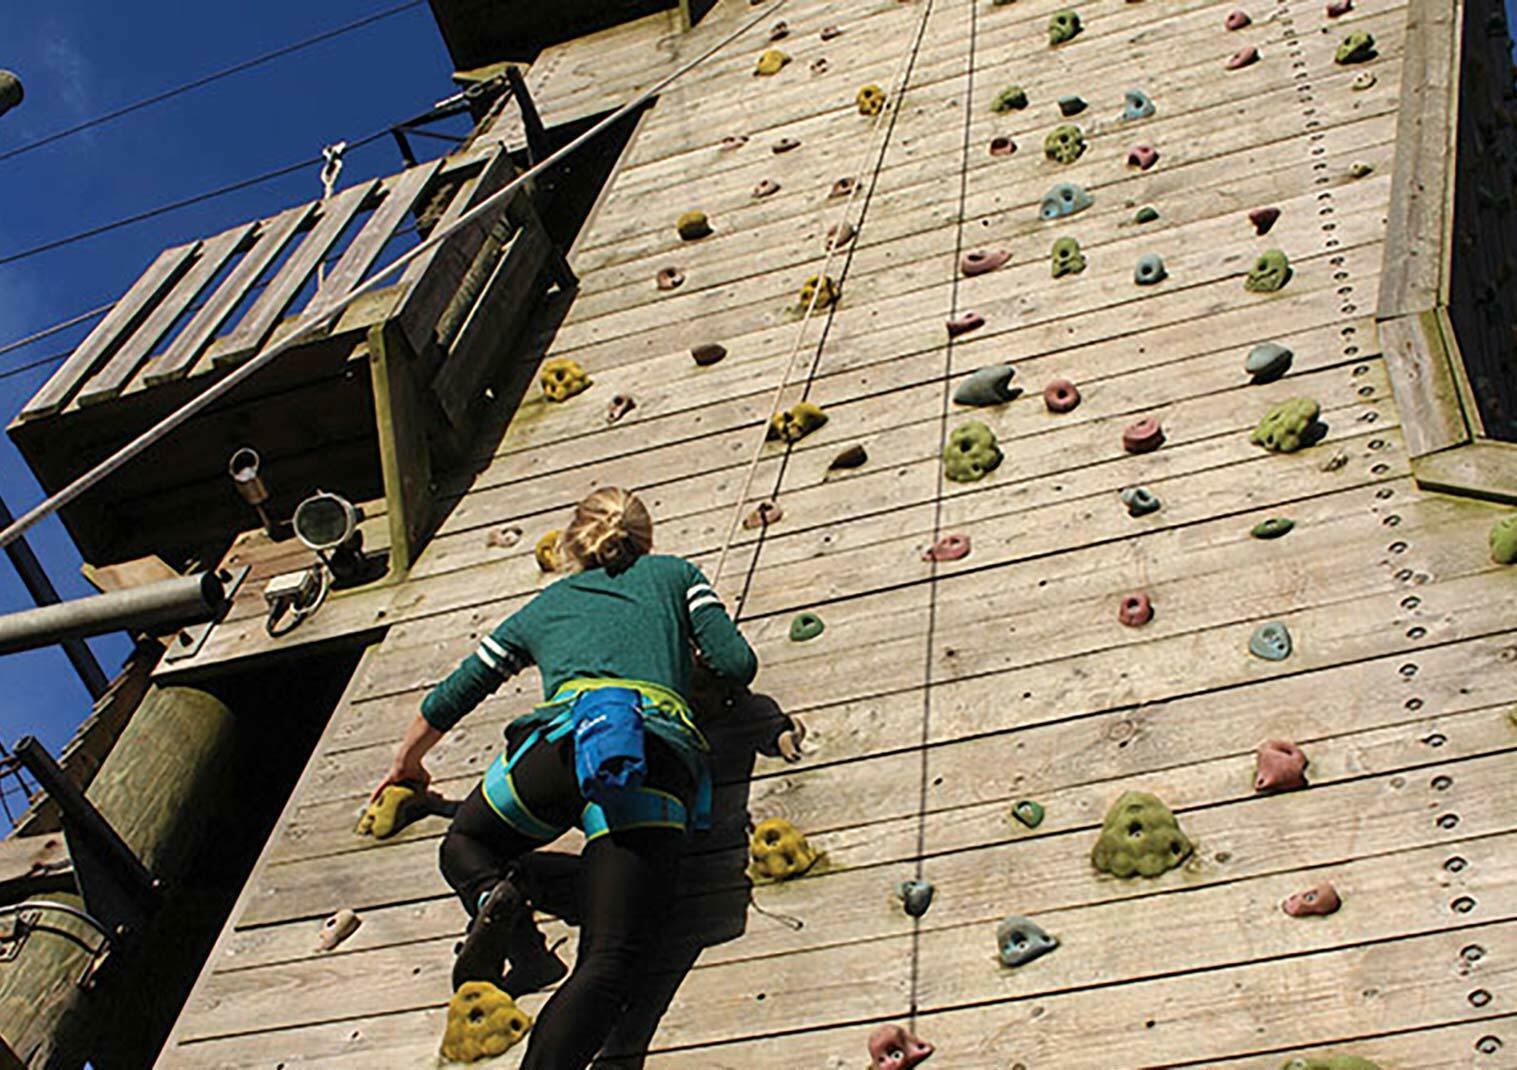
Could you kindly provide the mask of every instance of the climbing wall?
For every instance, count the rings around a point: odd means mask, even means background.
[[[645,119],[572,257],[584,285],[546,351],[587,371],[590,388],[556,404],[533,393],[474,467],[440,483],[450,513],[406,584],[374,603],[334,603],[329,620],[389,629],[365,659],[181,1019],[164,1067],[429,1066],[442,1032],[452,951],[463,917],[434,868],[443,821],[427,817],[381,843],[354,836],[353,818],[424,692],[544,582],[531,550],[593,486],[632,485],[656,513],[659,548],[692,556],[713,576],[763,662],[756,689],[809,726],[803,761],[788,765],[732,712],[721,718],[719,827],[691,844],[666,957],[647,965],[650,1067],[861,1067],[874,1028],[899,1022],[936,1046],[935,1067],[968,1068],[1277,1067],[1294,1056],[1355,1055],[1391,1068],[1511,1067],[1517,1041],[1517,808],[1510,786],[1517,691],[1516,573],[1493,564],[1485,541],[1495,508],[1416,490],[1374,325],[1394,170],[1403,55],[1427,3],[1359,0],[1332,18],[1320,0],[1221,2],[1085,0],[1073,38],[1050,44],[1055,0],[790,0],[773,11],[725,0],[695,35],[675,43],[650,31],[642,58],[624,30],[610,65],[695,54],[757,14],[756,27],[666,92]],[[517,679],[440,744],[430,764],[445,794],[467,792],[539,684]],[[795,880],[745,875],[748,823],[790,821],[821,856]],[[313,952],[319,921],[344,906],[365,920],[335,952]],[[784,427],[794,440],[763,441],[771,412],[816,404]],[[903,910],[902,882],[933,885],[926,913]]]

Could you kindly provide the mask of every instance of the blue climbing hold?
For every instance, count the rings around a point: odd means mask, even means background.
[[[1245,362],[1245,369],[1252,377],[1252,381],[1257,384],[1272,382],[1284,375],[1291,365],[1293,358],[1292,350],[1273,342],[1267,342],[1254,347]]]
[[[1155,105],[1145,92],[1139,89],[1131,89],[1126,92],[1122,118],[1126,121],[1134,121],[1153,116],[1156,111]]]
[[[897,888],[897,895],[901,900],[906,913],[910,916],[916,918],[922,917],[930,907],[935,891],[933,883],[923,880],[909,880],[900,883]]]
[[[1093,197],[1082,187],[1075,183],[1061,182],[1052,187],[1042,200],[1040,208],[1040,217],[1045,221],[1074,215],[1090,207],[1094,202]]]
[[[1249,651],[1264,660],[1283,661],[1292,654],[1293,644],[1289,631],[1282,622],[1272,621],[1261,625],[1254,631],[1249,640]]]
[[[1135,486],[1122,490],[1120,496],[1130,515],[1134,517],[1140,517],[1157,511],[1161,506],[1160,500],[1145,487]]]
[[[1167,271],[1161,257],[1157,254],[1150,253],[1142,256],[1139,260],[1134,272],[1134,280],[1137,285],[1144,286],[1155,285],[1167,278]]]
[[[961,405],[980,407],[997,405],[1012,400],[1021,393],[1021,388],[1011,386],[1011,380],[1015,374],[1015,368],[1008,362],[979,369],[956,388],[953,397],[954,402]]]
[[[1059,947],[1059,941],[1027,917],[1010,915],[998,924],[996,936],[1000,960],[1004,966],[1017,967],[1027,964]]]

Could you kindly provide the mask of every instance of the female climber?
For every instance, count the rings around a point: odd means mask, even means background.
[[[374,797],[390,783],[424,788],[430,779],[422,758],[444,733],[514,674],[533,663],[540,669],[546,703],[507,726],[506,749],[460,806],[440,849],[440,868],[472,919],[452,972],[455,990],[468,981],[489,981],[515,997],[559,981],[566,970],[535,927],[518,860],[577,825],[583,832],[580,945],[574,968],[542,1009],[530,1034],[522,1070],[579,1070],[589,1065],[613,1027],[654,947],[688,830],[705,824],[711,802],[705,743],[688,702],[693,652],[719,677],[744,686],[756,675],[757,659],[699,569],[679,557],[652,554],[653,519],[640,499],[620,488],[602,488],[581,501],[559,544],[570,571],[493,630],[453,673],[426,696]]]

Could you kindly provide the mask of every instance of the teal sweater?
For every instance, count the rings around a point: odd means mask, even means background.
[[[679,557],[646,554],[615,576],[598,567],[559,579],[493,630],[468,657],[424,698],[420,712],[431,726],[446,732],[512,675],[533,663],[540,667],[545,699],[551,698],[562,684],[573,678],[620,678],[650,682],[688,697],[694,642],[716,675],[747,685],[757,672],[757,659],[699,568]]]

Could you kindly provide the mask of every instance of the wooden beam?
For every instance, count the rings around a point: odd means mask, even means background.
[[[1414,474],[1420,488],[1426,490],[1484,499],[1509,504],[1517,504],[1517,444],[1481,438],[1461,447],[1414,459]]]
[[[1457,387],[1449,353],[1435,311],[1400,316],[1381,322],[1378,327],[1388,373],[1403,423],[1410,455],[1417,458],[1469,442],[1471,437]]]
[[[372,379],[375,415],[390,534],[390,572],[391,578],[407,574],[431,529],[433,518],[431,453],[426,429],[428,418],[416,380],[420,371],[415,353],[395,319],[371,327],[368,334],[369,363]]]

